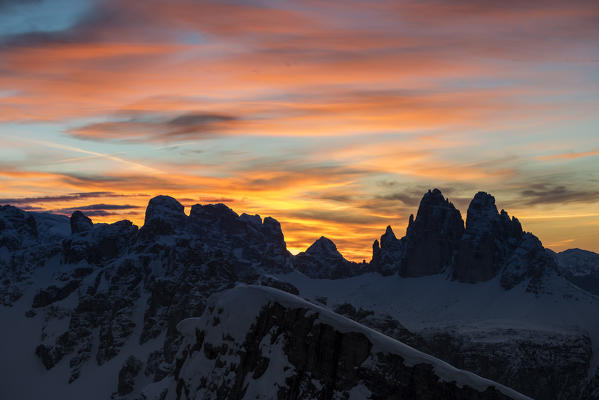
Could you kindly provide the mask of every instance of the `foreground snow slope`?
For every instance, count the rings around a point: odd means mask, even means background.
[[[367,274],[352,278],[333,280],[307,278],[297,272],[278,276],[280,280],[292,283],[303,297],[326,304],[328,308],[336,310],[349,305],[363,314],[372,313],[372,326],[384,331],[391,321],[401,328],[395,336],[456,365],[517,387],[522,391],[535,392],[542,398],[569,398],[585,393],[582,398],[597,398],[597,393],[592,394],[596,383],[587,385],[578,375],[597,380],[599,359],[599,299],[556,275],[547,276],[543,283],[544,290],[537,294],[527,292],[525,283],[507,291],[502,288],[498,279],[472,284],[453,281],[442,275],[408,278]],[[545,390],[535,383],[534,376],[548,381]]]
[[[291,294],[273,288],[240,285],[211,297],[203,317],[187,319],[178,324],[178,329],[187,337],[176,379],[168,391],[167,399],[188,399],[245,398],[249,399],[286,398],[311,399],[318,392],[318,398],[341,398],[360,399],[368,397],[377,398],[384,394],[408,398],[444,396],[448,398],[479,399],[528,398],[513,390],[450,365],[382,334]]]

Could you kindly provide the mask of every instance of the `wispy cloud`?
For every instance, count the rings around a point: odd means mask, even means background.
[[[571,203],[575,202],[580,203],[594,203],[599,202],[599,190],[593,188],[583,189],[570,188],[566,186],[555,186],[544,184],[531,184],[529,189],[523,190],[521,193],[522,199],[524,204],[532,205],[543,204],[550,204],[554,203],[561,204]]]
[[[589,157],[598,156],[599,154],[599,150],[592,150],[594,151],[576,152],[572,152],[553,154],[539,157],[540,160],[570,160]]]
[[[78,200],[90,198],[102,198],[120,196],[124,196],[111,192],[85,192],[81,193],[73,193],[64,195],[56,196],[23,197],[21,198],[0,198],[0,204],[8,204],[17,205],[33,203],[43,203],[60,202]]]

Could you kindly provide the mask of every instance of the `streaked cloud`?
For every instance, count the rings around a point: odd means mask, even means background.
[[[577,152],[573,152],[553,154],[539,157],[540,160],[571,160],[588,157],[599,156],[599,150],[592,150],[594,151]]]
[[[525,204],[533,205],[551,203],[565,204],[574,202],[579,203],[595,203],[599,202],[599,190],[590,188],[584,189],[569,188],[569,187],[560,185],[556,186],[552,186],[543,184],[531,184],[529,189],[523,191],[520,193]]]

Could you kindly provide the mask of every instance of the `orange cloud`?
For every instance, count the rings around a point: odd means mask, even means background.
[[[145,204],[152,195],[169,194],[184,200],[185,205],[222,198],[238,211],[271,215],[281,221],[290,247],[299,252],[323,234],[337,241],[342,253],[354,259],[369,259],[371,242],[391,223],[399,234],[419,201],[412,188],[447,187],[463,207],[476,189],[496,190],[512,204],[523,204],[522,215],[532,215],[537,203],[583,207],[568,215],[590,215],[597,202],[593,171],[569,170],[557,177],[550,164],[538,161],[574,159],[598,155],[597,150],[555,154],[534,159],[542,141],[551,150],[565,146],[555,133],[562,129],[575,136],[577,123],[591,125],[598,105],[595,61],[599,7],[596,1],[428,1],[264,2],[260,4],[185,0],[144,2],[105,0],[90,14],[64,31],[1,37],[2,53],[0,60],[0,156],[7,158],[0,167],[0,190],[4,199],[31,198],[27,205],[54,211],[102,205],[112,207],[112,215],[97,215],[94,219],[108,222],[124,216],[142,224]],[[552,222],[550,228],[536,227],[554,244],[567,239],[558,231],[572,231]],[[551,185],[531,187],[539,176],[550,176]],[[97,193],[97,197],[64,197],[65,193]],[[574,244],[591,242],[576,236]]]

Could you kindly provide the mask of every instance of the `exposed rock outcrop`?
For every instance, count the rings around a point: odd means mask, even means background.
[[[128,357],[123,366],[119,372],[118,389],[118,394],[122,396],[130,394],[134,389],[135,383],[135,379],[140,372],[143,366],[142,362],[133,356]]]

